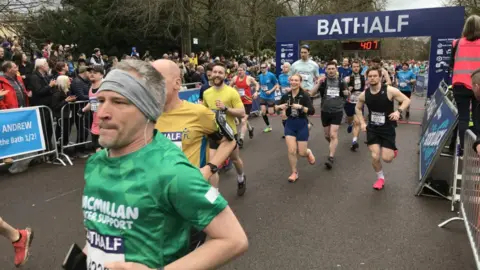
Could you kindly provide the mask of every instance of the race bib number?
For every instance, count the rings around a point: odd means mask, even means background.
[[[162,134],[175,144],[177,146],[181,149],[182,149],[182,142],[183,132],[163,132]]]
[[[238,92],[241,97],[244,97],[245,95],[245,89],[241,88],[237,90],[239,91]]]
[[[358,77],[356,77],[354,81],[354,89],[357,90],[361,90],[361,79]]]
[[[360,94],[362,93],[357,91],[355,92],[353,92],[350,97],[350,103],[358,103]]]
[[[87,231],[87,270],[110,270],[107,268],[105,268],[105,264],[113,262],[125,262],[125,251],[124,242],[123,238],[114,236],[104,235],[98,233],[94,231]]]
[[[268,86],[264,85],[261,86],[262,91],[266,91],[264,92],[268,91]]]
[[[340,95],[340,91],[339,88],[328,88],[327,91],[327,96],[332,97],[337,97]]]
[[[302,81],[304,81],[308,80],[308,75],[304,74],[300,74],[301,78],[302,76]]]
[[[282,92],[280,90],[276,90],[278,91],[275,91],[275,100],[278,101],[280,100],[282,96]]]
[[[380,126],[385,124],[385,113],[376,112],[372,112],[371,117],[371,122],[373,125]]]
[[[399,86],[403,88],[407,86],[407,83],[405,82],[400,82]]]
[[[90,109],[92,112],[97,112],[98,108],[98,101],[96,97],[93,97],[89,99],[90,105],[91,106]]]

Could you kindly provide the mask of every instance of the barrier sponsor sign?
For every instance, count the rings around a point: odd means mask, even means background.
[[[184,91],[180,91],[179,94],[180,99],[189,101],[189,102],[193,103],[198,104],[199,101],[200,89],[191,89]]]
[[[444,96],[442,101],[439,105],[430,121],[420,142],[420,152],[419,175],[420,183],[416,193],[419,194],[423,188],[425,181],[442,151],[446,143],[458,120],[458,116],[457,111],[453,104]]]
[[[46,149],[45,144],[39,109],[32,107],[33,108],[28,108],[13,110],[6,110],[0,111],[0,159],[21,155],[44,150]]]
[[[422,122],[422,126],[421,135],[422,136],[427,128],[429,123],[437,109],[440,106],[444,99],[445,95],[445,93],[441,86],[443,84],[440,84],[440,85],[435,92],[433,96],[430,100],[424,111],[424,117]]]
[[[421,75],[418,75],[416,78],[416,80],[415,93],[420,96],[423,96],[426,86],[426,80],[425,76]]]

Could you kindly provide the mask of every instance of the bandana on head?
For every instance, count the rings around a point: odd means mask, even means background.
[[[105,91],[113,91],[125,97],[139,109],[150,121],[155,122],[161,114],[160,105],[148,90],[145,84],[145,80],[136,78],[126,71],[115,69],[109,72],[99,88],[98,92]]]

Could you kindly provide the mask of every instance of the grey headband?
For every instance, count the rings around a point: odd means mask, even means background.
[[[143,80],[136,78],[126,71],[115,69],[108,73],[106,77],[101,84],[98,92],[105,91],[113,91],[125,97],[139,109],[147,118],[153,122],[156,122],[161,113],[159,105],[148,90]]]

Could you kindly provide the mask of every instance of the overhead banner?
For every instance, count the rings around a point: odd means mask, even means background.
[[[445,97],[443,97],[443,101],[441,102],[432,118],[428,124],[427,128],[422,137],[420,143],[419,179],[420,183],[417,189],[417,196],[422,191],[425,181],[442,151],[446,143],[458,120],[458,114],[456,109],[452,103]]]
[[[39,108],[31,107],[33,108],[27,108],[15,110],[0,110],[0,159],[41,151],[46,149],[42,126],[40,120]]]
[[[294,43],[298,45],[301,41],[307,42],[313,40],[373,39],[378,38],[401,37],[431,37],[431,49],[429,63],[428,96],[432,95],[441,80],[445,77],[449,77],[446,64],[451,54],[448,50],[452,40],[461,36],[464,23],[465,7],[444,7],[437,8],[357,13],[337,14],[301,17],[279,17],[276,22],[276,62],[281,64],[281,43]]]

